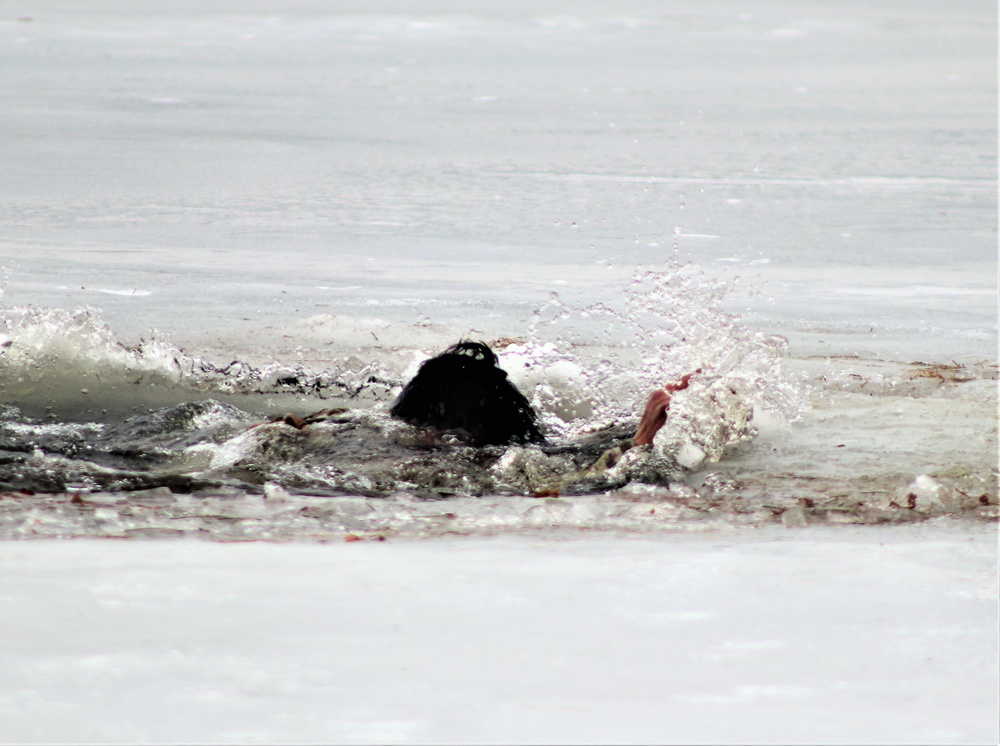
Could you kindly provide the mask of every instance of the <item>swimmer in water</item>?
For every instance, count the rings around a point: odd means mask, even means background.
[[[403,389],[390,409],[393,417],[417,426],[455,433],[474,446],[538,443],[545,440],[537,425],[537,415],[526,398],[509,380],[506,372],[500,368],[497,356],[486,344],[462,340],[442,353],[422,363],[417,374]]]
[[[417,374],[404,388],[390,409],[391,416],[414,425],[458,433],[463,439],[476,446],[539,443],[545,440],[537,425],[537,416],[527,399],[508,379],[493,351],[483,343],[462,341],[423,363]],[[679,380],[653,392],[648,399],[636,433],[630,440],[628,447],[650,445],[666,421],[672,393],[686,389],[693,374],[687,374]]]
[[[501,369],[496,355],[486,344],[462,340],[438,355],[423,362],[414,378],[406,384],[390,409],[393,418],[427,429],[426,445],[438,442],[441,434],[448,433],[473,446],[543,443],[545,439],[539,428],[537,415],[526,398],[509,380],[506,372]],[[701,371],[695,371],[653,392],[648,399],[635,435],[606,451],[590,470],[611,468],[629,448],[650,445],[666,421],[672,394],[687,388],[692,377]],[[325,409],[303,418],[288,414],[273,420],[301,429],[308,425],[345,413],[345,409]]]

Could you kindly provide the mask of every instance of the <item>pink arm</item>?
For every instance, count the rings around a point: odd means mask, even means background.
[[[647,445],[652,443],[655,436],[665,423],[671,400],[670,394],[686,389],[689,385],[690,379],[701,370],[686,374],[677,382],[668,383],[661,389],[653,391],[648,400],[641,420],[633,441],[634,445]]]

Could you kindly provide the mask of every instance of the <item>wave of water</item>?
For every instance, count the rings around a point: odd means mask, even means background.
[[[455,439],[429,442],[424,432],[388,417],[387,406],[423,357],[438,352],[384,349],[360,365],[355,355],[322,371],[280,361],[256,366],[238,359],[223,363],[192,355],[156,337],[127,346],[104,324],[98,309],[3,308],[0,329],[0,388],[6,403],[0,417],[0,535],[171,535],[190,531],[227,538],[275,538],[343,532],[510,530],[538,525],[636,529],[727,520],[754,523],[822,513],[798,499],[763,496],[752,505],[733,492],[730,481],[705,478],[706,469],[751,446],[762,424],[786,426],[807,407],[802,380],[786,372],[787,343],[747,328],[719,306],[731,285],[677,264],[666,271],[639,272],[615,302],[574,307],[555,296],[535,313],[523,337],[493,341],[505,369],[537,408],[549,439],[542,447],[472,448]],[[648,392],[696,370],[690,388],[674,396],[668,422],[651,447],[625,448]],[[909,517],[966,512],[996,503],[971,492],[949,504],[933,479],[914,493]],[[303,431],[267,418],[284,407],[301,416],[318,404],[333,409]],[[857,521],[900,519],[891,504],[871,501],[846,512]]]

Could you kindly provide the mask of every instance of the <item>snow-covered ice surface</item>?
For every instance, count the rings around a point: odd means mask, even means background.
[[[4,741],[27,742],[680,743],[995,743],[997,739],[997,534],[995,526],[948,522],[874,530],[866,527],[736,530],[642,538],[618,535],[305,544],[174,542],[8,542],[0,545],[0,664],[0,717]]]
[[[887,2],[505,2],[175,3],[12,3],[0,10],[0,534],[0,556],[3,650],[0,738],[15,740],[540,740],[996,742],[997,306],[997,6],[984,0]],[[386,417],[387,405],[421,360],[464,337],[487,340],[539,411],[550,440],[547,449],[418,448],[420,435]],[[651,449],[634,449],[597,478],[569,478],[633,428],[648,391],[699,368]],[[303,432],[263,419],[335,406],[353,408]]]

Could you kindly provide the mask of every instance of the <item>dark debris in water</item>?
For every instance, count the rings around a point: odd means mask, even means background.
[[[635,532],[702,529],[717,526],[755,526],[779,524],[792,528],[816,524],[893,524],[947,517],[997,521],[998,511],[996,494],[946,496],[946,501],[930,502],[912,491],[899,502],[892,496],[871,496],[858,490],[864,485],[811,485],[813,497],[777,498],[754,493],[754,486],[718,483],[695,488],[683,485],[665,486],[639,485],[629,489],[589,496],[547,496],[536,498],[515,496],[422,498],[406,492],[380,497],[297,495],[271,482],[257,495],[216,488],[177,493],[165,486],[128,492],[67,492],[52,494],[11,491],[0,492],[0,538],[93,537],[134,538],[194,537],[221,541],[376,540],[400,536],[427,536],[547,530],[609,530]],[[788,493],[800,492],[805,487],[789,476]]]
[[[764,471],[730,460],[683,469],[657,439],[653,446],[628,447],[629,424],[608,426],[564,442],[475,448],[449,436],[429,438],[426,430],[395,421],[382,411],[333,409],[306,420],[263,422],[232,406],[209,400],[162,408],[116,423],[48,423],[24,417],[9,407],[0,418],[0,538],[100,536],[113,537],[197,536],[226,541],[481,533],[544,529],[647,531],[725,525],[781,524],[795,528],[816,523],[900,523],[946,516],[995,521],[998,517],[996,479],[976,472],[891,473],[847,478],[805,473]]]

